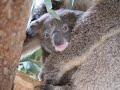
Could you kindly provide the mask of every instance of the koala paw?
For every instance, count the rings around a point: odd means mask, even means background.
[[[55,86],[47,84],[45,85],[40,85],[35,87],[35,88],[39,88],[41,90],[41,89],[44,90],[54,90],[53,87]]]

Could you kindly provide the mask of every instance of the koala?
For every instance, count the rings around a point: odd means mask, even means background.
[[[29,36],[30,29],[29,28],[31,23],[36,20],[40,17],[46,13],[47,13],[47,10],[44,3],[44,0],[35,0],[32,5],[30,13],[30,16],[27,24],[26,33],[26,37],[27,37],[24,43],[22,52],[21,59],[31,54],[39,48],[43,48],[38,44],[40,44],[39,39],[38,40],[37,36],[31,37],[33,36]],[[85,11],[94,4],[94,0],[75,0],[74,2],[73,9],[83,11]],[[51,9],[58,10],[64,8],[66,8],[64,9],[70,8],[70,0],[51,0],[52,2],[52,4],[53,8]],[[46,53],[45,56],[48,56],[49,53]]]
[[[44,3],[44,0],[35,0],[32,5],[30,13],[30,15],[27,26],[26,32],[29,32],[29,29],[28,29],[31,22],[38,19],[40,17],[44,14],[48,12],[47,11],[46,7]],[[93,1],[95,0],[75,0],[74,2],[73,9],[82,11],[86,11],[86,10],[95,3]],[[70,9],[70,0],[51,0],[53,8],[52,7],[53,10],[64,9]]]
[[[43,53],[43,60],[45,60],[44,58],[49,57],[47,56],[51,53],[63,52],[68,46],[71,38],[72,30],[75,24],[77,19],[84,13],[83,11],[71,10],[63,9],[59,9],[61,10],[56,10],[56,11],[60,17],[61,19],[62,20],[58,20],[52,17],[49,13],[45,14],[38,19],[32,22],[29,27],[29,33],[27,33],[28,35],[29,36],[27,39],[26,37],[26,40],[24,44],[23,50],[27,51],[27,46],[26,48],[25,44],[28,45],[28,43],[35,43],[35,44],[38,42],[39,46],[41,45],[41,46]],[[32,40],[29,39],[31,38],[28,38],[31,37],[32,37]],[[38,41],[36,43],[35,42],[35,41]]]
[[[39,86],[44,90],[119,90],[120,80],[119,76],[120,74],[120,22],[120,0],[96,0],[94,5],[88,10],[84,12],[82,16],[78,19],[72,31],[71,39],[68,47],[61,53],[55,53],[51,54],[46,58],[46,62],[44,64],[42,77],[44,82],[47,83],[43,86]],[[70,74],[70,80],[67,82],[63,84],[60,82],[65,80],[62,80],[64,76],[69,77]],[[74,72],[72,74],[70,73],[74,68],[76,68]],[[65,73],[69,72],[68,74]]]

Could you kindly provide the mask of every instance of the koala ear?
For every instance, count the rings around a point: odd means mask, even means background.
[[[48,18],[48,14],[46,14],[42,16],[36,20],[32,21],[28,26],[26,32],[26,33],[28,37],[32,37],[38,35],[39,33],[42,29],[44,25],[43,26],[44,21]]]
[[[32,21],[28,27],[26,31],[26,35],[29,37],[31,37],[36,36],[39,32],[41,28],[42,30],[42,26],[44,26],[41,24],[43,23],[37,20],[34,21]]]

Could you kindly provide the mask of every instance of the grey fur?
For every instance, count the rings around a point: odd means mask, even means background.
[[[28,55],[32,54],[36,49],[40,48],[40,46],[38,40],[36,35],[36,37],[32,37],[30,32],[31,32],[29,28],[30,28],[30,24],[46,13],[47,13],[47,12],[46,8],[44,4],[44,0],[35,0],[35,1],[32,5],[30,13],[30,15],[26,29],[26,32],[27,40],[25,40],[25,44],[24,42],[22,53],[21,58],[26,57]],[[73,9],[83,11],[81,10],[85,11],[91,6],[95,3],[93,1],[95,0],[75,0],[74,6]],[[64,8],[64,9],[69,8],[71,7],[69,7],[70,3],[70,0],[52,0],[53,9],[56,10]]]
[[[46,86],[46,90],[120,90],[120,1],[118,0],[96,0],[96,4],[93,6],[82,15],[77,22],[77,23],[73,30],[73,35],[69,47],[65,49],[66,50],[61,53],[55,53],[50,55],[47,59],[44,65],[43,76],[45,83],[50,84]],[[78,68],[75,73],[73,73],[71,77],[70,86],[68,83],[61,85],[60,84],[62,80],[61,80],[64,75],[67,72],[71,70],[76,67]],[[67,77],[70,75],[68,74],[69,75],[65,77]]]
[[[38,43],[34,41],[37,40],[37,42],[39,38],[39,45],[41,44],[42,49],[43,53],[43,58],[45,58],[51,53],[58,52],[55,50],[55,46],[54,44],[58,41],[56,40],[61,41],[67,40],[65,41],[68,42],[68,45],[71,38],[72,30],[75,25],[76,20],[83,14],[83,11],[72,10],[62,9],[59,10],[56,10],[56,11],[60,17],[61,19],[62,20],[58,20],[52,17],[49,13],[45,14],[36,20],[31,23],[29,27],[29,34],[33,37],[31,38],[27,37],[24,44],[23,51],[24,49],[23,53],[28,49],[29,51],[29,48],[26,48],[29,44],[30,43],[33,41],[36,43]],[[67,26],[68,31],[64,33],[63,29],[64,25]],[[45,37],[46,32],[48,34],[48,38]],[[54,35],[57,34],[57,35],[54,39],[53,35]]]

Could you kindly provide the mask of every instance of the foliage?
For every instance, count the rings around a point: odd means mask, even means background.
[[[49,13],[54,17],[59,20],[60,20],[60,18],[57,14],[52,8],[52,4],[51,0],[45,0],[45,5],[47,9],[48,13]]]
[[[21,60],[19,66],[18,65],[18,70],[29,75],[35,79],[38,79],[38,77],[37,77],[39,72],[41,71],[42,67],[42,61],[41,63],[40,58],[42,54],[42,53],[41,49],[39,49],[36,51],[31,55],[26,57]]]
[[[52,4],[51,0],[43,0],[45,1],[45,5],[47,9],[48,13],[49,13],[55,18],[59,20],[60,20],[59,14],[58,16],[57,14],[52,8]],[[74,2],[74,0],[70,0],[70,9],[72,9]],[[59,1],[61,0],[56,0]]]
[[[74,4],[74,0],[70,0],[70,9],[72,9]]]

